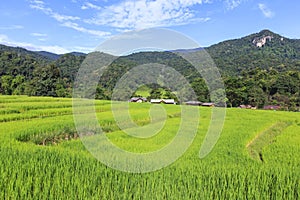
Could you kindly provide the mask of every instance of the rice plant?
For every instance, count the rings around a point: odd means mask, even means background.
[[[78,138],[72,114],[72,100],[43,97],[9,96],[0,96],[0,199],[299,199],[300,187],[300,118],[299,113],[283,112],[266,111],[256,110],[227,109],[226,121],[221,136],[213,150],[204,160],[199,158],[199,150],[203,141],[210,122],[211,114],[211,108],[200,108],[200,118],[199,125],[196,137],[186,153],[170,166],[154,172],[141,174],[127,173],[111,169],[94,158]],[[167,113],[166,123],[162,130],[156,135],[147,139],[136,138],[126,135],[115,122],[109,101],[96,101],[97,118],[105,133],[114,144],[128,151],[143,153],[160,149],[170,142],[175,135],[181,119],[179,106],[164,106]],[[151,104],[130,104],[130,114],[134,122],[140,126],[145,126],[150,123],[149,110]],[[246,146],[260,135],[264,135],[259,150],[263,157],[265,162],[260,162],[252,158]],[[286,123],[277,134],[272,136],[272,143],[268,139],[268,132],[274,124],[281,124]]]

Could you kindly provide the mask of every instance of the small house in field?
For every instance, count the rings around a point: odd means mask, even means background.
[[[151,98],[150,103],[155,104],[159,104],[163,101],[160,99],[152,99]]]
[[[237,108],[246,109],[255,109],[257,108],[250,105],[241,105]]]
[[[202,106],[209,107],[214,107],[216,105],[213,103],[202,103]]]
[[[185,102],[186,105],[199,106],[203,105],[202,104],[202,102],[198,101],[189,101]]]
[[[266,105],[266,107],[265,105],[263,109],[266,110],[277,110],[281,109],[281,106],[277,105]]]
[[[162,103],[167,104],[176,104],[175,100],[173,99],[162,99]]]
[[[151,98],[150,103],[157,104],[163,103],[166,104],[176,104],[175,100],[173,99],[152,99]]]
[[[148,101],[147,100],[147,99],[143,97],[133,97],[128,101],[133,102],[140,103]]]

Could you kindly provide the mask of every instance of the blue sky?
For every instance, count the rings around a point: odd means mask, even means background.
[[[193,39],[204,47],[229,39],[239,38],[246,35],[257,32],[263,29],[269,29],[286,37],[300,39],[300,0],[177,0],[62,0],[11,0],[0,2],[0,43],[13,46],[21,46],[31,50],[43,50],[58,53],[64,53],[73,51],[88,52],[92,51],[102,42],[115,35],[131,30],[156,27],[162,27],[178,31]]]

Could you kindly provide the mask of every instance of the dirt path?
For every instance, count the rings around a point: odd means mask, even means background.
[[[271,127],[264,131],[256,135],[246,146],[246,147],[251,158],[252,158],[261,162],[264,162],[263,154],[262,153],[263,149],[269,145],[274,142],[275,138],[279,135],[282,134],[283,130],[287,128],[287,127],[291,125],[289,122],[278,122],[274,124]]]

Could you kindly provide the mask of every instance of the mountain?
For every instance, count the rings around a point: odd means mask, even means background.
[[[53,61],[47,55],[46,57],[46,53],[51,54],[53,53],[45,52],[43,56],[43,53],[39,53],[34,51],[31,51],[21,47],[13,47],[0,44],[0,51],[1,53],[5,52],[9,52],[15,54],[17,54],[19,56],[29,56],[35,59],[40,61],[44,61],[48,62],[49,61]]]
[[[63,54],[56,54],[51,52],[43,51],[31,51],[21,47],[13,47],[0,44],[0,52],[11,52],[16,53],[19,55],[27,55],[32,57],[38,60],[53,61],[58,60]],[[75,56],[84,56],[88,55],[86,53],[78,52],[71,52],[67,54],[71,54]]]
[[[200,51],[205,49],[201,47],[198,48],[192,49],[178,49],[170,51],[170,52],[179,53],[188,53]]]
[[[70,54],[74,55],[75,56],[86,56],[87,54],[86,53],[78,52],[71,52]]]
[[[36,53],[51,60],[55,60],[59,59],[60,55],[53,53],[45,51],[38,51],[34,52]]]
[[[45,51],[38,51],[34,52],[49,59],[54,61],[58,60],[61,56],[66,55],[64,54],[57,54]],[[81,56],[86,56],[87,54],[80,52],[71,52],[66,54],[68,54],[69,54],[80,57]]]
[[[271,67],[281,71],[289,70],[291,69],[296,70],[300,70],[300,39],[289,39],[272,32],[269,30],[262,30],[261,32],[253,34],[237,39],[225,41],[211,46],[205,49],[211,56],[221,71],[227,74],[238,74],[244,70],[247,70],[256,68],[267,69]]]

